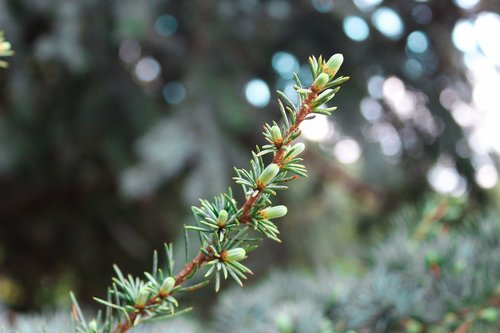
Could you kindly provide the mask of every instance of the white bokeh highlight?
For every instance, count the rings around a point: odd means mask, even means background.
[[[266,82],[260,79],[251,79],[245,86],[244,90],[245,96],[248,102],[255,107],[260,108],[267,106],[270,100],[270,92],[269,87]]]

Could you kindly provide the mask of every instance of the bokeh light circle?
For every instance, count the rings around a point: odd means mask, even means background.
[[[179,82],[175,81],[166,84],[163,88],[162,93],[164,98],[167,103],[172,104],[178,104],[182,102],[185,98],[186,96],[186,90],[183,84]]]
[[[343,29],[346,35],[351,39],[355,41],[362,41],[367,39],[369,35],[369,27],[365,20],[358,16],[347,16],[343,22]]]
[[[258,108],[263,108],[269,103],[270,99],[270,92],[269,87],[266,82],[260,79],[251,79],[245,86],[244,90],[247,101],[252,105]]]
[[[427,36],[424,32],[420,31],[414,31],[408,35],[407,42],[407,47],[411,52],[418,53],[423,53],[428,50],[429,45],[429,41]]]
[[[178,26],[177,19],[173,16],[168,14],[164,14],[164,15],[159,16],[155,22],[155,29],[158,34],[162,36],[167,37],[173,35],[176,31]]]
[[[334,155],[341,163],[346,164],[352,164],[359,160],[361,156],[361,148],[358,142],[351,138],[343,138],[336,144],[333,150]]]
[[[381,7],[374,12],[372,16],[372,21],[374,26],[378,30],[385,36],[391,39],[395,40],[399,39],[402,35],[404,30],[404,24],[401,18],[397,12],[390,8],[386,7]]]
[[[275,71],[281,76],[285,78],[291,79],[293,77],[293,73],[299,71],[300,67],[299,61],[293,54],[286,52],[281,51],[274,54],[272,58],[272,65]]]
[[[161,67],[158,61],[151,57],[145,57],[140,59],[135,68],[135,74],[137,78],[141,81],[146,83],[154,81],[160,75],[161,71]]]

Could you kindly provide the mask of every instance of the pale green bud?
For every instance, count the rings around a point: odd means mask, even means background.
[[[429,251],[425,256],[425,261],[427,266],[435,265],[440,263],[440,259],[441,259],[439,255],[436,251]]]
[[[278,165],[274,163],[273,163],[269,165],[262,171],[262,172],[258,178],[257,183],[258,186],[260,187],[268,185],[276,176],[279,172],[280,169]]]
[[[324,72],[331,76],[332,78],[337,73],[341,66],[344,60],[344,58],[342,54],[335,54],[327,61],[324,68]]]
[[[285,216],[287,213],[287,207],[283,205],[279,205],[277,206],[269,207],[261,211],[260,214],[266,219],[270,219],[279,218]]]
[[[98,325],[96,320],[94,319],[89,322],[89,327],[92,332],[97,332],[98,328]]]
[[[423,327],[420,323],[414,320],[409,320],[406,324],[406,332],[409,333],[419,333],[422,331]]]
[[[282,142],[282,136],[281,131],[277,125],[275,125],[271,127],[270,131],[272,139],[272,141],[276,144],[281,144]]]
[[[329,77],[328,74],[324,73],[320,73],[313,83],[313,86],[317,89],[323,89],[329,81]]]
[[[458,318],[456,314],[451,312],[450,312],[446,314],[443,319],[443,323],[447,325],[452,325],[456,324]]]
[[[172,277],[167,277],[163,282],[160,288],[160,292],[163,294],[170,294],[170,293],[174,287],[176,282],[174,278]]]
[[[305,144],[301,142],[295,144],[290,150],[289,158],[291,159],[297,156],[303,152],[305,148]]]
[[[1,43],[0,44],[0,51],[7,51],[11,50],[11,43],[6,41]]]
[[[147,302],[148,301],[150,292],[149,291],[147,285],[146,285],[141,288],[136,296],[135,303],[136,306],[141,307],[145,306],[145,305]]]
[[[495,308],[491,307],[490,307],[480,310],[479,314],[479,318],[488,322],[489,322],[493,323],[497,321],[498,317],[498,312]]]
[[[223,252],[221,256],[221,260],[229,262],[234,261],[240,261],[245,258],[246,254],[246,251],[242,248],[235,248]]]
[[[220,211],[219,214],[217,221],[217,225],[220,227],[224,227],[225,226],[228,219],[228,215],[227,211],[223,209],[223,210]]]
[[[293,321],[288,314],[284,313],[280,313],[276,318],[276,324],[278,328],[281,333],[289,333],[294,331],[294,326]]]

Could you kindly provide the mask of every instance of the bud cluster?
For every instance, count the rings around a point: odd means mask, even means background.
[[[325,89],[332,88],[341,84],[349,79],[349,77],[340,77],[334,81],[333,79],[337,73],[343,63],[344,59],[342,54],[335,54],[326,61],[320,56],[317,60],[315,57],[310,57],[309,61],[311,68],[314,80],[312,85],[312,89],[317,93],[322,91]],[[303,91],[302,89],[296,91],[299,93]]]

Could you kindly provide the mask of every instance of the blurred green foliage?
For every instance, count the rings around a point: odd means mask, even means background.
[[[262,278],[257,285],[244,288],[235,287],[222,292],[222,296],[212,310],[204,312],[212,314],[209,319],[185,315],[153,325],[134,328],[133,332],[217,332],[336,333],[389,332],[416,333],[497,332],[499,327],[500,273],[499,243],[500,227],[498,212],[494,210],[486,214],[468,212],[468,206],[459,200],[440,197],[429,197],[420,205],[412,204],[397,212],[391,220],[392,230],[383,240],[368,248],[369,255],[357,261],[358,269],[356,273],[349,273],[340,265],[322,265],[313,275],[296,269],[276,270]],[[67,311],[54,314],[47,313],[43,316],[21,315],[15,317],[14,327],[24,333],[37,332],[40,327],[50,332],[73,331]],[[0,328],[11,326],[5,318],[0,317]]]
[[[392,230],[384,240],[369,249],[370,256],[362,262],[368,267],[364,273],[353,275],[337,268],[333,272],[323,266],[314,276],[291,270],[273,273],[256,286],[226,292],[215,307],[214,318],[214,332],[294,332],[298,333],[371,332],[443,333],[450,332],[497,332],[500,325],[499,301],[500,297],[499,283],[500,269],[499,245],[500,225],[497,211],[484,215],[456,213],[468,207],[454,200],[429,198],[424,202],[427,207],[416,209],[414,204],[397,213]],[[431,223],[425,235],[420,233],[421,227]]]

